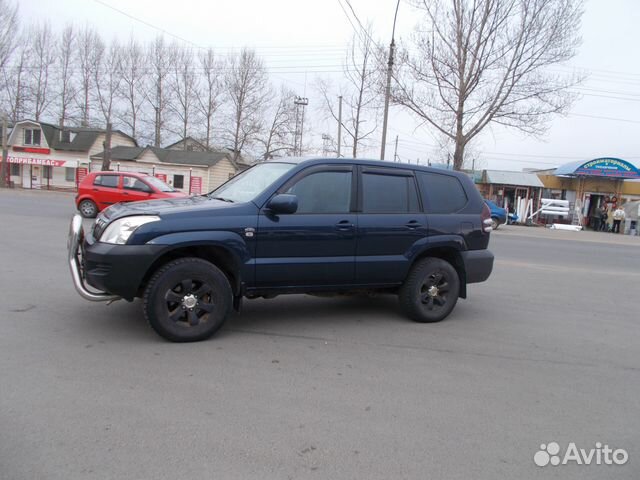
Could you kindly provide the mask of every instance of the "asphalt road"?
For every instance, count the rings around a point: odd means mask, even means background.
[[[214,339],[196,344],[171,344],[157,337],[143,321],[140,303],[92,304],[81,299],[72,288],[65,261],[68,221],[72,212],[71,197],[65,194],[1,191],[0,202],[0,480],[45,479],[449,479],[635,479],[640,478],[640,238],[622,238],[607,234],[570,233],[512,227],[492,233],[491,247],[498,260],[488,283],[470,286],[468,300],[461,300],[452,315],[440,324],[425,325],[409,322],[399,313],[394,297],[324,299],[298,295],[246,302],[243,314],[234,316]],[[626,465],[568,465],[537,467],[532,458],[541,445],[552,441],[589,450],[598,442],[629,452]]]

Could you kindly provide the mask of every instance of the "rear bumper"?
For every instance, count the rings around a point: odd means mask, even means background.
[[[466,283],[478,283],[487,280],[492,271],[494,260],[494,256],[491,251],[484,249],[482,250],[473,250],[461,252],[461,255],[464,262],[466,278]]]

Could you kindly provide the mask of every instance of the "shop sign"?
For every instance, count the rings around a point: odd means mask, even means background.
[[[632,164],[624,160],[615,158],[599,158],[590,161],[583,164],[575,170],[575,175],[582,175],[608,177],[619,178],[640,178],[640,175],[637,168]]]
[[[164,182],[165,183],[167,183],[167,175],[162,173],[155,173],[155,177]]]
[[[78,166],[78,162],[75,160],[60,160],[44,158],[34,157],[19,157],[8,155],[8,162],[15,164],[37,165],[55,167],[68,167],[75,168]]]

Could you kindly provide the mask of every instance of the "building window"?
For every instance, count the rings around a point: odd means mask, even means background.
[[[51,180],[52,178],[52,167],[50,166],[43,166],[43,178]]]
[[[76,176],[76,169],[74,168],[66,167],[65,170],[65,180],[68,182],[75,182]]]
[[[39,146],[41,143],[41,129],[24,129],[24,145],[30,145]]]
[[[13,176],[20,176],[20,164],[11,164],[11,171],[10,175]]]
[[[184,175],[173,175],[173,187],[176,188],[180,189],[184,188]]]

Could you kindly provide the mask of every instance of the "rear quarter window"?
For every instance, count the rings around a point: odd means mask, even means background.
[[[440,214],[456,213],[460,210],[467,204],[468,200],[465,190],[458,178],[451,175],[422,172],[415,172],[419,185],[427,213]]]

